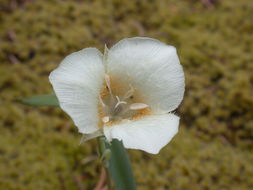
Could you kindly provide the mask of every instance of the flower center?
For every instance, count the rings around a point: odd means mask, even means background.
[[[113,93],[110,76],[109,75],[105,75],[105,87],[102,92],[100,96],[99,106],[100,110],[100,115],[102,123],[102,125],[111,125],[114,123],[126,122],[130,121],[130,120],[150,113],[150,110],[148,105],[140,102],[136,102],[135,91],[131,84],[128,84],[128,89],[125,93],[115,94]],[[120,84],[120,88],[114,91],[118,91],[118,90],[123,87]]]

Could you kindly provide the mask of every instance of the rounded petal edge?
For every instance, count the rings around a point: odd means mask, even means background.
[[[99,119],[98,114],[98,104],[100,91],[103,84],[104,78],[104,68],[102,60],[103,56],[97,49],[93,48],[87,48],[73,53],[67,56],[60,64],[57,68],[50,73],[49,79],[52,85],[61,107],[73,120],[75,124],[78,128],[79,132],[87,134],[92,133],[98,130],[98,123]]]
[[[153,154],[157,154],[164,146],[168,144],[178,131],[179,121],[179,117],[173,114],[165,114],[161,115],[157,115],[147,116],[141,119],[122,124],[112,126],[108,126],[104,127],[104,134],[109,142],[113,139],[117,139],[122,141],[125,148],[135,149],[139,149],[147,152]]]
[[[136,37],[132,38],[127,38],[123,39],[114,45],[108,52],[108,73],[113,76],[116,75],[116,79],[132,85],[142,96],[145,101],[144,103],[149,105],[152,109],[158,113],[166,113],[172,111],[177,108],[183,99],[185,84],[184,73],[177,54],[176,48],[161,42],[155,39],[144,37]]]

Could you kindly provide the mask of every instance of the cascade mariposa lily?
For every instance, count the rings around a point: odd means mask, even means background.
[[[94,48],[87,48],[71,54],[64,59],[59,66],[50,74],[49,78],[60,104],[60,107],[71,116],[80,133],[85,135],[86,140],[102,135],[104,135],[108,141],[115,139],[121,140],[125,148],[139,149],[156,155],[174,136],[177,133],[179,124],[179,117],[171,113],[181,103],[184,93],[184,73],[178,57],[175,48],[152,38],[136,37],[121,40],[110,49],[105,48],[104,54]]]

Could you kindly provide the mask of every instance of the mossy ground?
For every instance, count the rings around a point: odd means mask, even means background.
[[[182,119],[179,133],[168,146],[163,149],[159,155],[151,155],[140,151],[130,150],[130,154],[139,189],[205,190],[253,190],[253,145],[253,97],[253,54],[253,3],[249,0],[232,1],[228,0],[221,0],[212,6],[203,5],[204,1],[170,0],[144,1],[113,0],[83,1],[75,0],[71,1],[49,0],[45,1],[5,0],[0,2],[0,159],[0,189],[23,190],[82,189],[92,189],[96,183],[100,172],[100,164],[96,157],[96,141],[93,140],[79,146],[80,136],[69,117],[57,108],[33,108],[18,104],[15,100],[21,97],[52,92],[48,79],[49,74],[67,54],[86,47],[97,47],[102,50],[105,42],[110,46],[122,38],[134,36],[147,36],[157,38],[169,44],[176,46],[186,75],[186,91],[185,98],[177,113]]]

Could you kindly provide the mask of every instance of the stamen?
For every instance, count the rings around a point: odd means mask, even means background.
[[[129,87],[130,85],[130,91],[129,89],[123,97],[123,100],[130,98],[134,93],[134,89],[130,83]]]
[[[149,107],[147,104],[141,103],[134,103],[130,105],[130,109],[133,110],[138,110],[143,109]]]
[[[105,78],[106,84],[108,88],[111,95],[112,95],[112,92],[110,82],[110,76],[107,74],[105,74]]]
[[[105,109],[106,105],[103,101],[101,97],[102,96],[99,96],[99,100],[103,108],[104,107]]]

